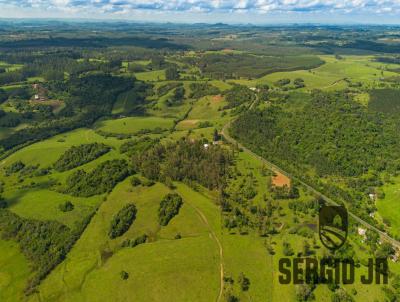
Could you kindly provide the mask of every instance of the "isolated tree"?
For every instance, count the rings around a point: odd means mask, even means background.
[[[238,280],[238,282],[242,291],[246,291],[248,290],[250,286],[250,282],[249,277],[248,279],[242,271],[239,275]]]

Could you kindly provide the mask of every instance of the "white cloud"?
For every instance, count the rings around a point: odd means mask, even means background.
[[[222,13],[220,14],[235,12],[256,14],[269,13],[282,13],[295,12],[300,14],[315,13],[339,13],[343,14],[350,13],[381,14],[399,14],[400,10],[400,0],[292,0],[187,0],[0,0],[0,16],[3,7],[19,9],[24,10],[31,9],[72,13],[77,12],[89,14],[127,14],[131,12],[162,12],[166,13],[171,12],[206,13]]]

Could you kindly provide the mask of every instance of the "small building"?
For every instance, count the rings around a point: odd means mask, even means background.
[[[208,149],[209,145],[210,144],[205,144],[202,146],[206,149]]]
[[[39,98],[40,98],[38,94],[35,94],[34,97],[35,100],[39,100]]]
[[[366,235],[366,229],[364,229],[360,227],[358,227],[358,234],[363,237],[367,236]]]
[[[369,197],[372,201],[376,201],[377,197],[378,196],[374,193],[369,193]]]

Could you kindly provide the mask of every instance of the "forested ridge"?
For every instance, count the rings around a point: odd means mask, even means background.
[[[381,171],[385,169],[398,170],[400,166],[399,156],[400,152],[400,135],[397,129],[396,121],[379,114],[369,112],[362,106],[344,93],[329,93],[315,92],[303,107],[292,111],[286,110],[279,106],[274,106],[261,110],[256,109],[246,112],[233,123],[231,132],[233,136],[261,151],[267,157],[283,161],[289,166],[294,167],[298,164],[305,164],[313,167],[319,175],[329,175],[358,176],[371,170]]]

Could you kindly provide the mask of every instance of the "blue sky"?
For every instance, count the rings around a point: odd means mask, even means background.
[[[161,22],[167,21],[178,22],[209,22],[214,23],[218,22],[235,23],[292,23],[297,22],[320,23],[383,23],[400,24],[400,0],[261,0],[125,0],[0,0],[0,18],[68,18],[113,19]]]

